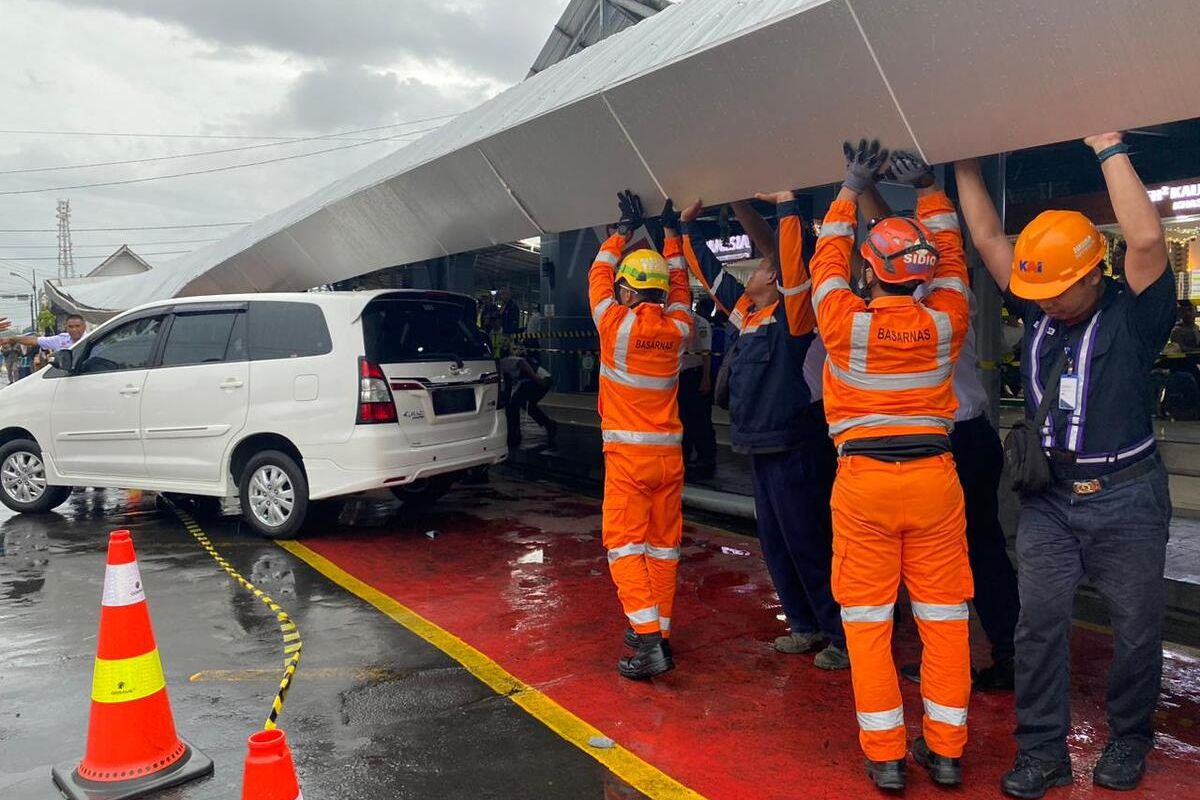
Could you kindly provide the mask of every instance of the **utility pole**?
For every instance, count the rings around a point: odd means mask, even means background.
[[[70,199],[64,200],[59,199],[57,203],[58,241],[58,275],[59,279],[75,277],[70,227]]]

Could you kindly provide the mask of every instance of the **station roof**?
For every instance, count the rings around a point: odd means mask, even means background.
[[[77,302],[91,308],[125,308],[167,296],[304,289],[375,270],[608,221],[615,216],[615,193],[626,186],[642,194],[651,210],[666,194],[718,203],[749,196],[756,190],[818,186],[841,177],[841,140],[871,134],[893,147],[915,148],[935,163],[1077,138],[1088,133],[1185,119],[1195,115],[1195,30],[1200,29],[1200,2],[1165,0],[1132,8],[1123,0],[1095,0],[1084,15],[1074,3],[1039,0],[910,0],[684,0],[545,69],[413,143],[220,241],[142,274],[75,288]]]

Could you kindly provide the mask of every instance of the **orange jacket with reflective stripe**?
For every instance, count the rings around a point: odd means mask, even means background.
[[[604,449],[646,453],[662,447],[678,448],[682,440],[682,428],[677,411],[677,386],[681,360],[692,331],[691,294],[678,236],[666,239],[663,254],[669,266],[669,289],[666,307],[653,303],[642,303],[631,309],[619,304],[614,294],[614,274],[626,240],[616,233],[603,244],[589,272],[589,299],[600,342],[600,375],[598,408],[601,418]]]
[[[957,403],[952,385],[952,373],[968,328],[967,274],[958,217],[949,198],[941,191],[917,198],[917,218],[930,229],[940,254],[927,298],[919,302],[908,296],[884,296],[868,304],[850,289],[850,267],[857,215],[856,202],[835,200],[825,218],[810,269],[813,275],[813,300],[819,328],[828,352],[824,373],[824,403],[831,434],[838,445],[856,439],[924,434],[946,434],[951,430]]]

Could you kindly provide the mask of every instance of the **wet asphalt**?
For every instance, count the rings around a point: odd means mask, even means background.
[[[170,511],[157,508],[154,498],[110,490],[79,492],[54,515],[27,518],[0,508],[0,799],[51,800],[59,796],[50,779],[50,766],[83,755],[108,531],[127,527],[133,534],[178,731],[217,763],[214,776],[154,795],[165,800],[239,798],[247,735],[262,727],[282,673],[283,653],[277,622],[266,607],[223,573]],[[235,520],[200,518],[206,534],[238,571],[276,599],[297,623],[303,639],[303,658],[279,723],[288,734],[305,798],[642,798],[596,762],[469,674],[462,666],[270,542],[242,529]],[[395,536],[424,535],[398,524],[395,506],[376,505],[343,514],[343,523],[396,527]]]

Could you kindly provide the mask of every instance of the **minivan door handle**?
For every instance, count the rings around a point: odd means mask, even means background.
[[[124,396],[130,396],[134,395],[139,394],[141,390],[140,387],[135,386],[131,385],[128,385],[119,391],[119,393]]]
[[[218,386],[223,390],[230,390],[240,388],[244,386],[244,382],[242,380],[233,378],[228,378]]]

